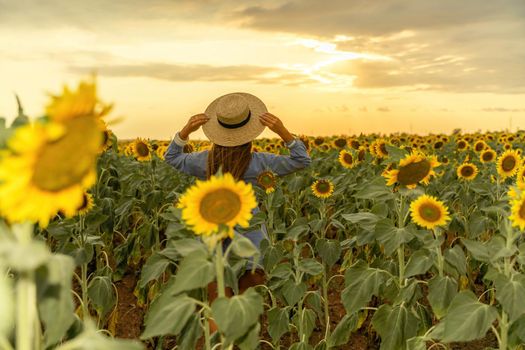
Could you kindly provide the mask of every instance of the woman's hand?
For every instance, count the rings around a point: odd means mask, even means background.
[[[280,119],[276,116],[270,113],[266,112],[259,117],[260,122],[274,132],[280,136],[286,143],[291,142],[294,138],[286,128]]]
[[[183,140],[187,140],[189,136],[189,134],[199,129],[199,127],[208,122],[210,118],[205,114],[201,113],[202,114],[197,114],[191,117],[190,118],[187,123],[184,127],[179,133],[179,135]]]

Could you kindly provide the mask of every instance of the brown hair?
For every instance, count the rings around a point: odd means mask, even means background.
[[[214,144],[208,154],[207,171],[207,176],[208,180],[213,174],[214,176],[221,167],[223,173],[229,172],[237,180],[241,180],[251,161],[252,145],[251,141],[242,145],[229,147]]]

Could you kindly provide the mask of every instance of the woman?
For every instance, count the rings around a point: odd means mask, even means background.
[[[311,161],[305,146],[301,140],[294,138],[286,128],[278,117],[268,112],[263,102],[253,95],[245,93],[231,93],[218,98],[211,103],[203,114],[199,114],[192,116],[184,127],[175,136],[164,155],[165,161],[176,169],[204,180],[215,174],[221,168],[223,173],[230,172],[236,180],[243,180],[257,186],[257,175],[266,170],[271,170],[276,174],[282,176],[306,167]],[[252,140],[262,132],[267,127],[281,137],[290,151],[290,156],[275,155],[270,153],[256,152],[252,153]],[[196,131],[202,126],[205,134],[213,144],[211,150],[192,153],[184,153],[183,149],[186,144],[191,133]],[[246,272],[239,278],[239,288],[240,294],[246,289],[264,282],[264,273],[259,263],[254,274],[250,273],[254,263],[250,261],[246,268]],[[268,238],[266,228],[263,224],[260,229],[243,234],[259,249],[261,240]],[[216,297],[214,285],[210,285],[209,290],[211,300]],[[223,242],[224,250],[230,242],[229,238]],[[231,296],[231,290],[227,294]],[[257,207],[254,212],[258,211]]]

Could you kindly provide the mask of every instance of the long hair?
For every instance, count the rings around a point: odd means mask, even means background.
[[[252,157],[252,141],[242,145],[230,147],[222,146],[214,144],[208,154],[207,171],[207,176],[208,180],[213,174],[214,176],[221,167],[223,173],[230,172],[236,180],[241,180],[249,165]]]

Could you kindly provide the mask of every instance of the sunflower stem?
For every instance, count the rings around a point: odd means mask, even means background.
[[[218,293],[218,297],[225,297],[224,274],[224,264],[222,241],[221,241],[216,244],[215,251],[216,252],[215,257],[215,263],[217,282]]]
[[[39,326],[39,320],[36,301],[36,292],[35,275],[34,271],[25,271],[21,273],[16,286],[17,295],[16,306],[16,346],[17,350],[29,350],[33,349],[33,344],[37,341],[36,336],[37,323]],[[27,223],[22,226],[17,234],[18,240],[21,245],[29,245],[32,239],[32,232],[33,224]]]

